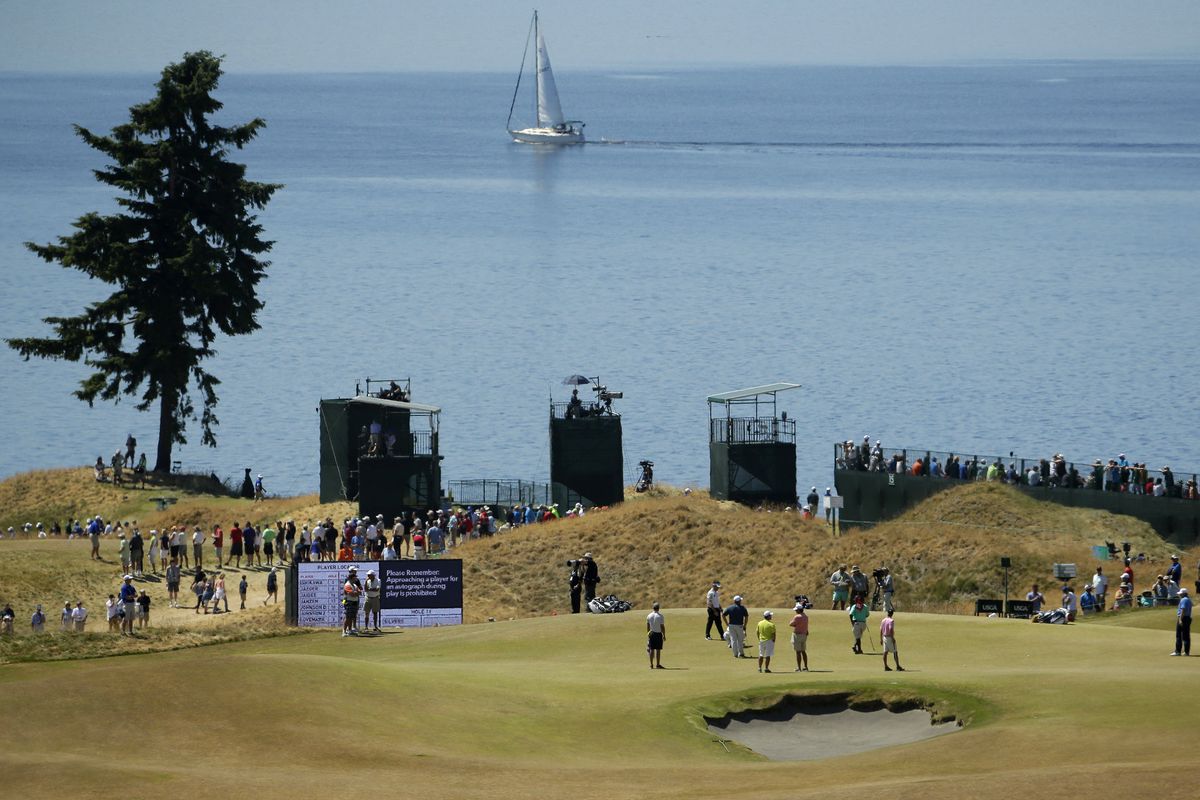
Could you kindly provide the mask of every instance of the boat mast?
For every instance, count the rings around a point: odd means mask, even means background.
[[[535,8],[533,15],[533,42],[535,50],[535,75],[533,96],[534,102],[534,128],[541,127],[540,113],[541,69],[541,51],[538,46],[538,12]]]

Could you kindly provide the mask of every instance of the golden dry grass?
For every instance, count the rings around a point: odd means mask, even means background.
[[[1057,596],[1051,566],[1061,562],[1076,563],[1081,577],[1090,576],[1096,565],[1090,548],[1107,540],[1128,540],[1152,559],[1135,567],[1141,589],[1149,587],[1143,576],[1165,567],[1171,550],[1147,524],[1127,517],[1039,502],[999,484],[970,484],[938,494],[896,520],[866,529],[846,529],[836,538],[824,521],[802,521],[796,513],[757,511],[714,500],[701,493],[641,497],[615,508],[471,542],[454,553],[464,559],[464,583],[469,587],[466,615],[470,621],[568,612],[566,560],[591,551],[601,567],[601,593],[614,593],[643,609],[656,600],[670,607],[701,607],[710,581],[721,580],[725,599],[739,592],[755,605],[787,606],[795,594],[808,594],[818,608],[829,607],[828,577],[840,564],[859,565],[866,571],[887,565],[897,580],[897,606],[906,610],[969,611],[978,596],[1002,597],[1001,555],[1011,557],[1010,596],[1023,596],[1030,583],[1040,582],[1049,598]]]
[[[132,640],[105,633],[99,600],[117,585],[112,542],[103,543],[106,562],[89,562],[87,541],[0,542],[0,602],[90,592],[93,633],[24,635],[0,643],[0,661],[49,661],[0,665],[0,769],[13,796],[110,797],[114,794],[235,794],[259,797],[395,793],[435,798],[522,798],[539,791],[582,798],[685,797],[730,790],[764,798],[825,797],[832,793],[884,793],[898,800],[966,797],[999,800],[1071,786],[1118,786],[1129,797],[1150,796],[1193,755],[1190,729],[1199,710],[1193,659],[1168,659],[1171,610],[1154,609],[1056,627],[974,617],[907,613],[916,604],[960,608],[976,591],[997,588],[999,554],[1014,558],[1014,585],[1045,578],[1055,561],[1074,561],[1090,573],[1089,547],[1114,533],[1161,559],[1167,547],[1139,522],[1036,503],[1001,487],[973,485],[946,492],[892,523],[834,538],[825,524],[669,492],[633,500],[618,508],[468,543],[455,554],[464,559],[467,620],[527,616],[514,622],[392,632],[373,639],[343,639],[331,631],[284,637],[277,607],[261,608],[263,575],[251,569],[250,610],[212,617],[163,607],[158,583],[152,630]],[[762,675],[703,637],[702,593],[713,576],[745,595],[755,612],[807,591],[824,607],[826,574],[838,563],[889,564],[900,576],[898,637],[908,673],[883,673],[877,657],[851,655],[844,615],[815,610],[809,643],[814,673]],[[727,752],[703,726],[703,716],[768,706],[787,694],[849,692],[868,697],[917,698],[972,722],[963,732],[920,743],[802,764],[768,763],[733,743]],[[566,617],[566,560],[593,551],[609,590],[640,604],[663,601],[670,631],[664,672],[646,670],[642,614]],[[293,515],[298,521],[324,512],[308,497],[247,509],[244,501],[196,497],[142,523]],[[125,739],[161,744],[183,735],[198,745],[188,758],[126,757]],[[274,757],[278,745],[297,758]],[[242,572],[229,570],[231,588]]]

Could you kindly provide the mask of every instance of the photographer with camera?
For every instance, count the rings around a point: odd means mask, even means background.
[[[583,569],[580,560],[568,560],[566,563],[570,570],[569,581],[571,613],[576,614],[580,613],[583,584]]]

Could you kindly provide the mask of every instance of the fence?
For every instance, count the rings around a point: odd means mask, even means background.
[[[774,443],[795,443],[795,420],[770,417],[756,417],[752,418],[718,418],[710,419],[710,442],[715,443],[740,444]]]
[[[537,506],[548,505],[552,502],[550,484],[521,480],[469,479],[448,482],[447,486],[450,497],[454,503],[461,505],[481,505],[510,506],[526,504]]]
[[[555,419],[598,417],[616,417],[620,415],[612,410],[611,405],[598,402],[584,402],[572,411],[570,402],[553,402],[551,406],[551,416]]]
[[[952,480],[977,481],[991,480],[1024,486],[1120,492],[1192,499],[1197,499],[1197,474],[1178,476],[1168,468],[1155,470],[1133,465],[1121,466],[1114,460],[1083,462],[1072,462],[1061,459],[1019,457],[1011,453],[1007,457],[912,448],[868,448],[865,458],[861,448],[847,443],[834,444],[835,470],[865,471]]]

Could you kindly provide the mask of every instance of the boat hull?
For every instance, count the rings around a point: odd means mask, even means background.
[[[519,130],[510,130],[509,132],[514,141],[522,143],[539,144],[563,145],[584,143],[584,136],[581,131],[574,129],[563,131],[556,130],[552,128],[530,128]]]

